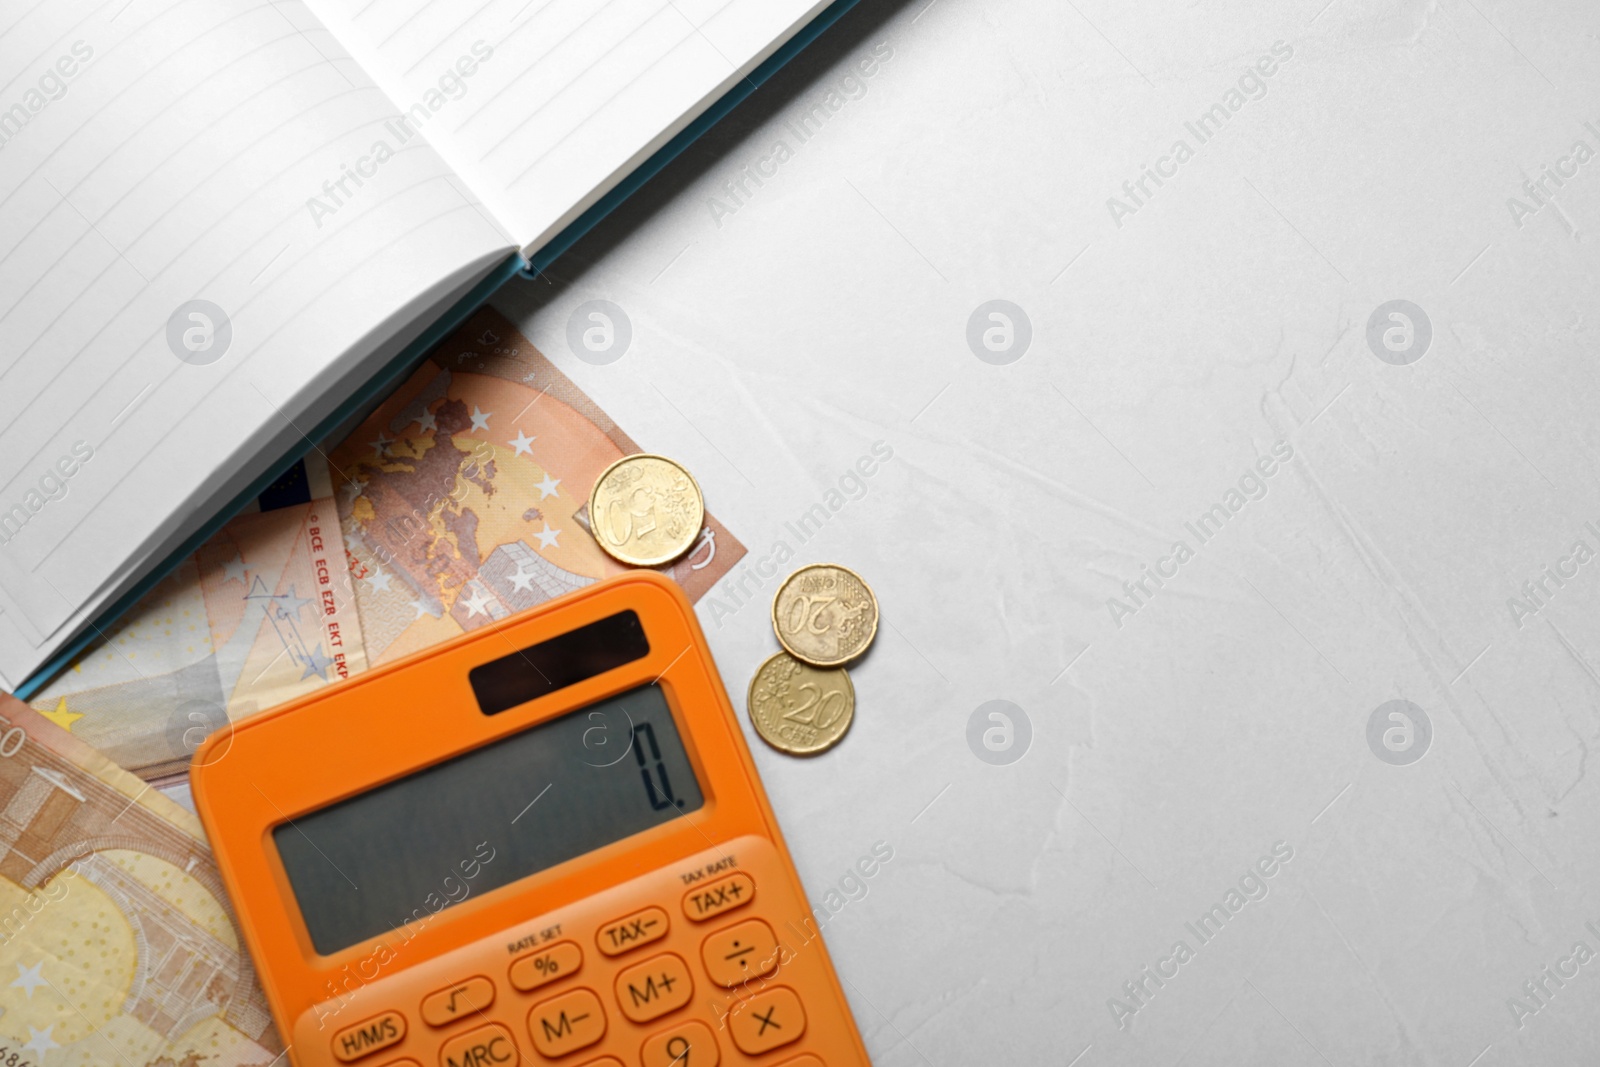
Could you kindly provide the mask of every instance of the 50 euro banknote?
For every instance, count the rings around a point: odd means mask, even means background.
[[[29,701],[33,709],[144,778],[162,781],[182,774],[197,745],[211,730],[625,570],[602,552],[588,531],[587,495],[595,479],[612,461],[642,449],[500,314],[483,308],[439,347],[343,441],[318,447],[305,462],[306,483],[294,503],[236,517],[102,634]],[[696,601],[746,553],[744,547],[709,513],[694,549],[664,570]]]

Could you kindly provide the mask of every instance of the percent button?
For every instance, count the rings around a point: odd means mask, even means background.
[[[517,959],[510,966],[509,979],[514,988],[522,992],[529,992],[578,972],[581,967],[583,956],[581,948],[575,942],[565,941],[544,947]]]

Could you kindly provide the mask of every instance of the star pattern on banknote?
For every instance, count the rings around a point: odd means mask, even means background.
[[[413,606],[416,613],[413,621],[426,617],[432,617],[432,613],[427,605],[419,599],[411,600]]]
[[[473,412],[471,416],[471,429],[475,431],[480,430],[487,432],[489,428],[488,423],[493,414],[492,412],[484,412],[475,404],[473,408]]]
[[[291,584],[286,594],[275,595],[271,599],[278,602],[274,605],[277,619],[294,619],[300,617],[302,608],[311,602],[311,598],[304,598],[296,596],[295,587]]]
[[[515,454],[520,455],[531,455],[531,445],[537,439],[532,437],[528,437],[525,432],[519,429],[518,436],[509,442],[515,450]]]
[[[388,591],[391,586],[391,576],[381,568],[376,568],[367,578],[372,587],[373,591]]]
[[[45,1053],[51,1050],[61,1048],[59,1044],[53,1040],[52,1034],[54,1023],[40,1031],[29,1025],[30,1040],[21,1047],[33,1052],[42,1059]]]
[[[310,677],[314,674],[326,680],[327,676],[326,669],[333,661],[323,654],[320,643],[306,654],[305,661],[306,665],[302,676],[302,680]]]
[[[540,532],[535,533],[535,537],[539,540],[541,549],[545,549],[553,547],[560,547],[557,539],[561,531],[557,529],[552,529],[546,521],[544,530]]]
[[[471,596],[463,599],[461,604],[468,609],[468,618],[481,614],[488,616],[487,610],[489,602],[488,596],[483,590],[475,588]]]
[[[532,591],[533,572],[526,569],[525,565],[519,567],[517,571],[509,577],[514,591]]]
[[[242,559],[242,555],[236,552],[232,560],[223,563],[224,576],[223,583],[236,580],[243,584],[248,585],[247,573],[248,569],[247,565]]]
[[[424,410],[417,420],[420,431],[424,433],[437,431],[437,424],[435,415],[431,411]]]
[[[345,495],[345,504],[353,504],[356,499],[360,497],[366,484],[364,480],[352,476],[340,489],[341,494]]]
[[[31,967],[25,967],[21,962],[17,963],[18,976],[9,986],[23,988],[30,1001],[34,991],[38,986],[48,984],[42,975],[42,968],[45,961],[41,959]]]
[[[388,437],[380,430],[377,438],[368,444],[374,449],[375,454],[375,458],[381,459],[387,450],[389,445],[393,443],[394,439]]]
[[[541,500],[557,494],[560,479],[552,479],[547,471],[542,481],[535,486],[541,493]]]
[[[39,712],[45,717],[63,729],[70,732],[73,723],[84,717],[82,713],[71,712],[67,709],[66,698],[61,697],[55,710]]]

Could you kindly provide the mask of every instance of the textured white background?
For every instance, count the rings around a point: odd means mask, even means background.
[[[1598,158],[1519,229],[1505,202],[1580,139],[1600,147],[1600,11],[1591,0],[1206,0],[1185,4],[1098,0],[871,0],[561,262],[552,278],[507,289],[496,303],[644,446],[683,458],[755,561],[784,540],[805,560],[846,562],[876,586],[887,624],[855,677],[858,720],[837,750],[811,762],[779,757],[745,729],[814,902],[880,839],[896,854],[824,931],[876,1062],[914,1064],[1576,1064],[1600,1052],[1600,958],[1519,1023],[1507,1001],[1600,925],[1600,785],[1585,772],[1600,726],[1600,559],[1588,564],[1520,628],[1506,602],[1581,538],[1600,551],[1595,429]],[[1295,51],[1254,100],[1119,229],[1105,201],[1159,156],[1277,40]],[[756,665],[774,650],[765,580],[756,599],[706,628],[737,704]],[[1009,367],[980,363],[965,343],[967,316],[993,297],[1014,301],[1032,320],[1032,347]],[[1023,707],[1034,728],[1030,751],[1010,767],[980,763],[965,740],[973,709],[999,697]],[[1399,696],[1427,711],[1435,737],[1420,763],[1391,767],[1367,747],[1368,715]],[[1391,367],[1367,348],[1367,317],[1393,298],[1421,305],[1435,334],[1421,362]],[[572,311],[592,298],[616,302],[633,324],[630,349],[608,367],[581,363],[565,340]],[[1184,529],[1279,440],[1296,456],[1204,547]],[[809,544],[785,530],[879,439],[895,455]],[[1280,841],[1294,856],[1208,945],[1186,929]],[[1183,537],[1197,554],[1120,627],[1105,602]],[[805,145],[787,127],[876,47],[894,53]],[[1182,938],[1195,954],[1120,1030],[1106,1002]],[[782,139],[794,153],[740,206],[723,189]]]

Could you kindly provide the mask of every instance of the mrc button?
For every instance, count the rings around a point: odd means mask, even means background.
[[[669,931],[669,919],[667,913],[659,907],[647,907],[602,926],[597,935],[597,943],[601,951],[608,956],[615,956],[664,937]]]
[[[499,1024],[489,1024],[456,1036],[444,1044],[440,1052],[440,1067],[517,1067],[520,1057],[514,1038],[507,1028]]]
[[[683,899],[683,908],[688,918],[697,922],[706,920],[749,903],[754,898],[755,888],[753,880],[743,872],[736,872],[689,892]]]
[[[333,1036],[332,1049],[335,1057],[342,1062],[351,1062],[398,1043],[405,1037],[407,1027],[404,1016],[397,1011],[388,1011],[339,1031]]]

